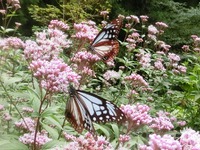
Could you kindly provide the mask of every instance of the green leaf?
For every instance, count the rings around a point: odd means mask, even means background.
[[[119,138],[119,134],[120,134],[118,125],[113,123],[111,123],[111,126],[114,132],[115,136],[115,138]]]
[[[53,139],[57,139],[59,135],[57,130],[41,122],[41,123],[43,127],[50,135]]]
[[[62,129],[62,127],[58,121],[59,120],[55,120],[57,119],[52,117],[53,116],[48,116],[50,117],[45,117],[45,119],[46,119],[54,125],[55,125],[60,129]]]
[[[28,150],[28,147],[25,145],[17,141],[0,141],[0,149],[3,150]]]
[[[107,127],[104,127],[98,124],[93,124],[96,126],[94,127],[102,131],[106,136],[106,137],[110,137],[110,133],[109,132],[106,128]]]
[[[51,140],[53,141],[48,142],[42,146],[42,150],[47,150],[57,147],[55,146],[60,146],[65,144],[67,142],[55,140]]]

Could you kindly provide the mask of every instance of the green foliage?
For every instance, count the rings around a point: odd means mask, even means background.
[[[200,34],[199,27],[200,29],[199,21],[200,15],[199,11],[200,7],[199,6],[187,8],[183,3],[174,2],[173,0],[169,0],[161,1],[154,0],[150,3],[149,12],[149,16],[154,20],[159,21],[161,20],[169,25],[170,29],[166,30],[166,34],[163,37],[164,41],[165,41],[171,45],[178,46],[183,43],[188,44],[192,41],[190,41],[190,36],[195,33],[196,34]]]
[[[29,7],[29,11],[31,15],[31,16],[34,20],[38,22],[42,25],[46,25],[47,24],[52,20],[54,20],[58,18],[62,18],[62,14],[61,10],[56,7],[52,5],[46,5],[46,7],[44,8],[40,7],[37,5],[32,5]]]
[[[100,0],[96,1],[90,0],[84,1],[70,0],[72,1],[68,2],[63,1],[61,4],[63,10],[63,14],[68,21],[73,22],[75,21],[78,22],[82,20],[91,19],[93,19],[99,16],[100,12],[101,11],[105,10],[109,11],[111,7],[111,6],[108,0],[104,1],[105,0]]]

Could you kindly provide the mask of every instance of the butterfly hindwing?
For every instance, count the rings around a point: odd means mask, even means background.
[[[112,122],[114,121],[120,123],[122,123],[124,120],[125,122],[125,117],[123,113],[117,106],[110,102],[104,99],[103,98],[91,93],[84,91],[82,91],[78,90],[79,95],[80,95],[86,104],[86,106],[90,114],[91,118],[92,121],[98,123]]]

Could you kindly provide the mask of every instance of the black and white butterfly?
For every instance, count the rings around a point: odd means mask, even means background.
[[[117,39],[122,25],[122,19],[119,19],[117,18],[110,23],[105,26],[99,33],[95,38],[89,47],[89,50],[93,51],[96,54],[106,62],[114,59],[114,57],[118,54],[119,50],[119,43]]]
[[[101,123],[112,122],[122,123],[126,121],[126,117],[122,111],[114,104],[94,94],[84,91],[80,90],[76,90],[73,86],[70,86],[69,90],[70,98],[67,103],[66,106],[65,115],[66,119],[70,122],[72,126],[77,132],[81,133],[84,129],[88,130],[91,134],[95,135],[95,130],[93,124],[93,122],[97,123]]]

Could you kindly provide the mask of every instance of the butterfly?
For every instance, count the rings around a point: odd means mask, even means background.
[[[70,99],[68,100],[66,105],[65,116],[68,121],[77,132],[80,133],[85,129],[89,131],[91,134],[95,136],[95,130],[93,124],[93,122],[98,123],[115,122],[114,121],[118,123],[122,123],[126,121],[126,118],[123,112],[114,104],[94,94],[84,91],[80,90],[76,90],[71,84],[69,88]]]
[[[105,26],[98,34],[90,45],[89,48],[89,50],[93,51],[96,54],[106,62],[113,60],[116,55],[118,54],[119,50],[119,43],[117,39],[121,28],[122,26],[122,20],[121,18],[117,18],[110,23]]]

